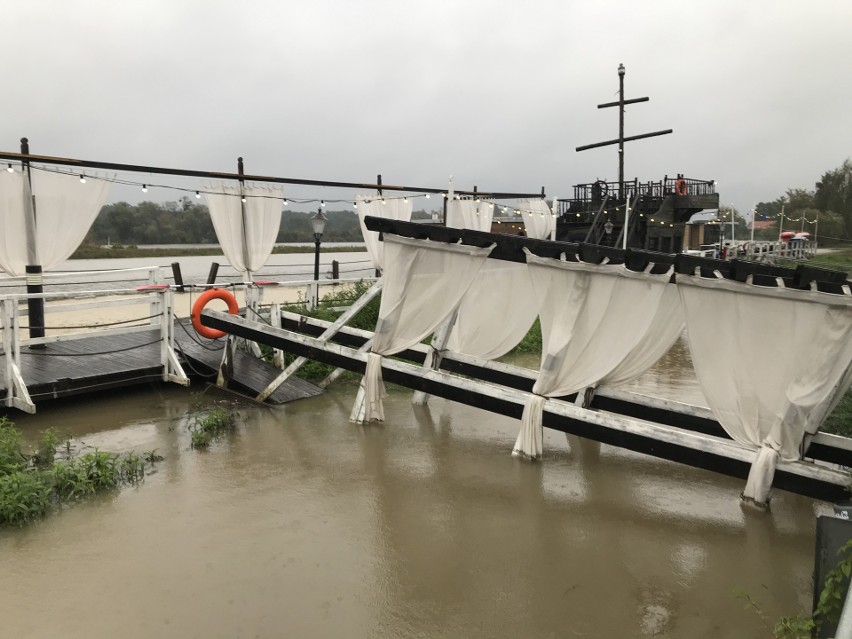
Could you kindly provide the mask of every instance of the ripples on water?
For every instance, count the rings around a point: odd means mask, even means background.
[[[412,407],[409,392],[392,388],[383,425],[356,426],[347,421],[356,385],[343,382],[323,396],[272,409],[241,401],[239,433],[203,452],[189,449],[187,410],[216,396],[166,386],[45,407],[38,416],[14,416],[29,437],[50,424],[71,431],[79,444],[114,450],[156,450],[167,458],[141,486],[71,507],[26,529],[0,531],[0,616],[4,637],[42,637],[766,637],[770,631],[763,620],[734,596],[737,589],[750,593],[771,621],[809,606],[814,539],[814,514],[825,506],[779,491],[769,513],[752,512],[738,504],[741,481],[545,431],[545,460],[532,464],[510,456],[519,422],[434,397],[426,409]]]

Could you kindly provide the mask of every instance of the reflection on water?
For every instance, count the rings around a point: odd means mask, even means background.
[[[244,402],[240,432],[203,453],[189,449],[186,411],[217,396],[168,387],[46,408],[39,416],[13,416],[28,434],[51,425],[67,428],[88,445],[117,450],[155,448],[167,458],[141,486],[78,505],[23,530],[0,530],[0,612],[4,637],[34,637],[763,637],[770,634],[764,621],[733,595],[736,590],[748,591],[771,620],[809,605],[815,517],[825,506],[784,492],[775,496],[770,514],[743,509],[736,498],[742,482],[657,459],[545,431],[545,461],[530,464],[510,456],[519,422],[433,397],[427,408],[411,407],[409,392],[396,390],[387,398],[385,423],[359,427],[347,422],[355,387],[344,383],[323,396],[272,409]]]
[[[685,335],[682,335],[669,351],[648,371],[638,379],[623,388],[644,394],[661,397],[695,405],[707,406],[707,402],[700,390],[694,370]]]

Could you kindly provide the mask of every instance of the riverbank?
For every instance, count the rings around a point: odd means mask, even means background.
[[[73,260],[86,259],[152,258],[194,256],[219,256],[223,255],[221,247],[214,245],[207,247],[187,247],[151,248],[132,246],[112,245],[111,247],[95,246],[82,246],[69,259]],[[295,254],[314,253],[316,248],[312,246],[274,246],[272,254]],[[321,244],[320,253],[347,252],[366,252],[366,247],[357,245],[347,246],[323,247]]]

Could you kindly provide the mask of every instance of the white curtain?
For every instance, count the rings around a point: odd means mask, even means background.
[[[527,252],[527,261],[533,286],[539,301],[542,332],[542,361],[538,378],[533,388],[533,394],[524,409],[521,429],[513,453],[536,459],[541,455],[541,424],[544,398],[567,395],[598,384],[609,375],[624,376],[618,371],[620,366],[635,372],[639,367],[631,361],[631,354],[644,351],[643,342],[655,334],[649,327],[656,317],[671,274],[656,275],[634,272],[621,265],[594,265],[581,262],[570,262],[538,257]]]
[[[526,265],[496,260],[490,260],[482,267],[462,300],[447,345],[448,350],[465,353],[485,359],[494,359],[506,354],[523,339],[538,314],[538,305]],[[491,232],[494,204],[475,200],[452,200],[448,205],[447,226]]]
[[[675,284],[664,285],[655,316],[637,345],[613,371],[600,380],[599,385],[617,387],[635,380],[653,366],[661,357],[667,353],[684,331],[684,317],[679,294]]]
[[[206,188],[209,192],[206,196],[212,222],[219,242],[228,261],[235,269],[244,273],[247,278],[264,266],[270,255],[279,231],[282,205],[284,194],[283,188],[279,186],[246,185],[243,190],[246,202],[241,202],[241,192],[239,184],[221,184]]]
[[[852,362],[852,297],[807,291],[762,287],[720,279],[713,280],[678,275],[678,286],[686,318],[688,342],[699,384],[714,415],[732,438],[741,443],[759,449],[743,495],[760,503],[767,502],[777,460],[799,460],[804,434],[815,432],[838,396],[849,387],[850,377],[847,373]]]
[[[35,249],[38,263],[46,271],[67,259],[77,248],[85,237],[107,198],[110,183],[90,176],[84,184],[77,176],[32,169],[32,192],[35,196]],[[28,261],[27,246],[25,198],[29,192],[25,174],[18,171],[11,173],[3,169],[0,176],[0,269],[13,276],[23,275]]]
[[[369,216],[395,220],[410,221],[412,213],[412,202],[406,198],[385,199],[384,204],[381,197],[366,195],[357,195],[356,201],[358,205],[357,209],[362,235],[369,254],[376,269],[383,269],[384,259],[384,245],[379,239],[379,233],[367,230],[364,221],[365,216]]]
[[[492,202],[469,200],[460,200],[450,199],[447,205],[447,226],[460,229],[469,229],[487,232],[491,232],[494,206]]]
[[[479,272],[460,304],[456,320],[447,344],[447,349],[485,359],[496,359],[508,353],[526,336],[538,315],[539,304],[526,264],[495,260],[488,260]]]
[[[481,248],[410,239],[384,233],[385,251],[385,280],[378,319],[371,351],[368,355],[367,371],[362,381],[365,398],[365,421],[384,420],[382,401],[384,392],[381,375],[381,357],[391,355],[417,344],[427,336],[454,311],[493,247]]]
[[[541,199],[521,199],[518,203],[518,207],[521,212],[525,226],[526,236],[537,239],[549,239],[553,230],[556,228],[556,218],[545,200]]]

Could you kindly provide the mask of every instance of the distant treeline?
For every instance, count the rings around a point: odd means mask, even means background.
[[[216,244],[217,240],[207,206],[185,197],[179,201],[162,203],[144,202],[136,205],[120,202],[103,206],[84,243],[89,246],[110,244],[133,245],[158,244]],[[361,242],[362,238],[357,215],[352,211],[323,211],[328,218],[322,240],[326,242]],[[313,213],[284,210],[276,242],[309,242],[314,240],[310,218]],[[414,213],[415,218],[428,217],[424,211]]]
[[[770,202],[760,202],[756,207],[756,219],[778,221],[776,229],[781,225],[781,210],[784,214],[783,228],[793,231],[804,230],[813,234],[817,233],[820,243],[852,240],[852,162],[848,158],[840,167],[824,173],[813,189],[789,188],[785,194]],[[772,230],[769,233],[777,237],[777,230]]]

